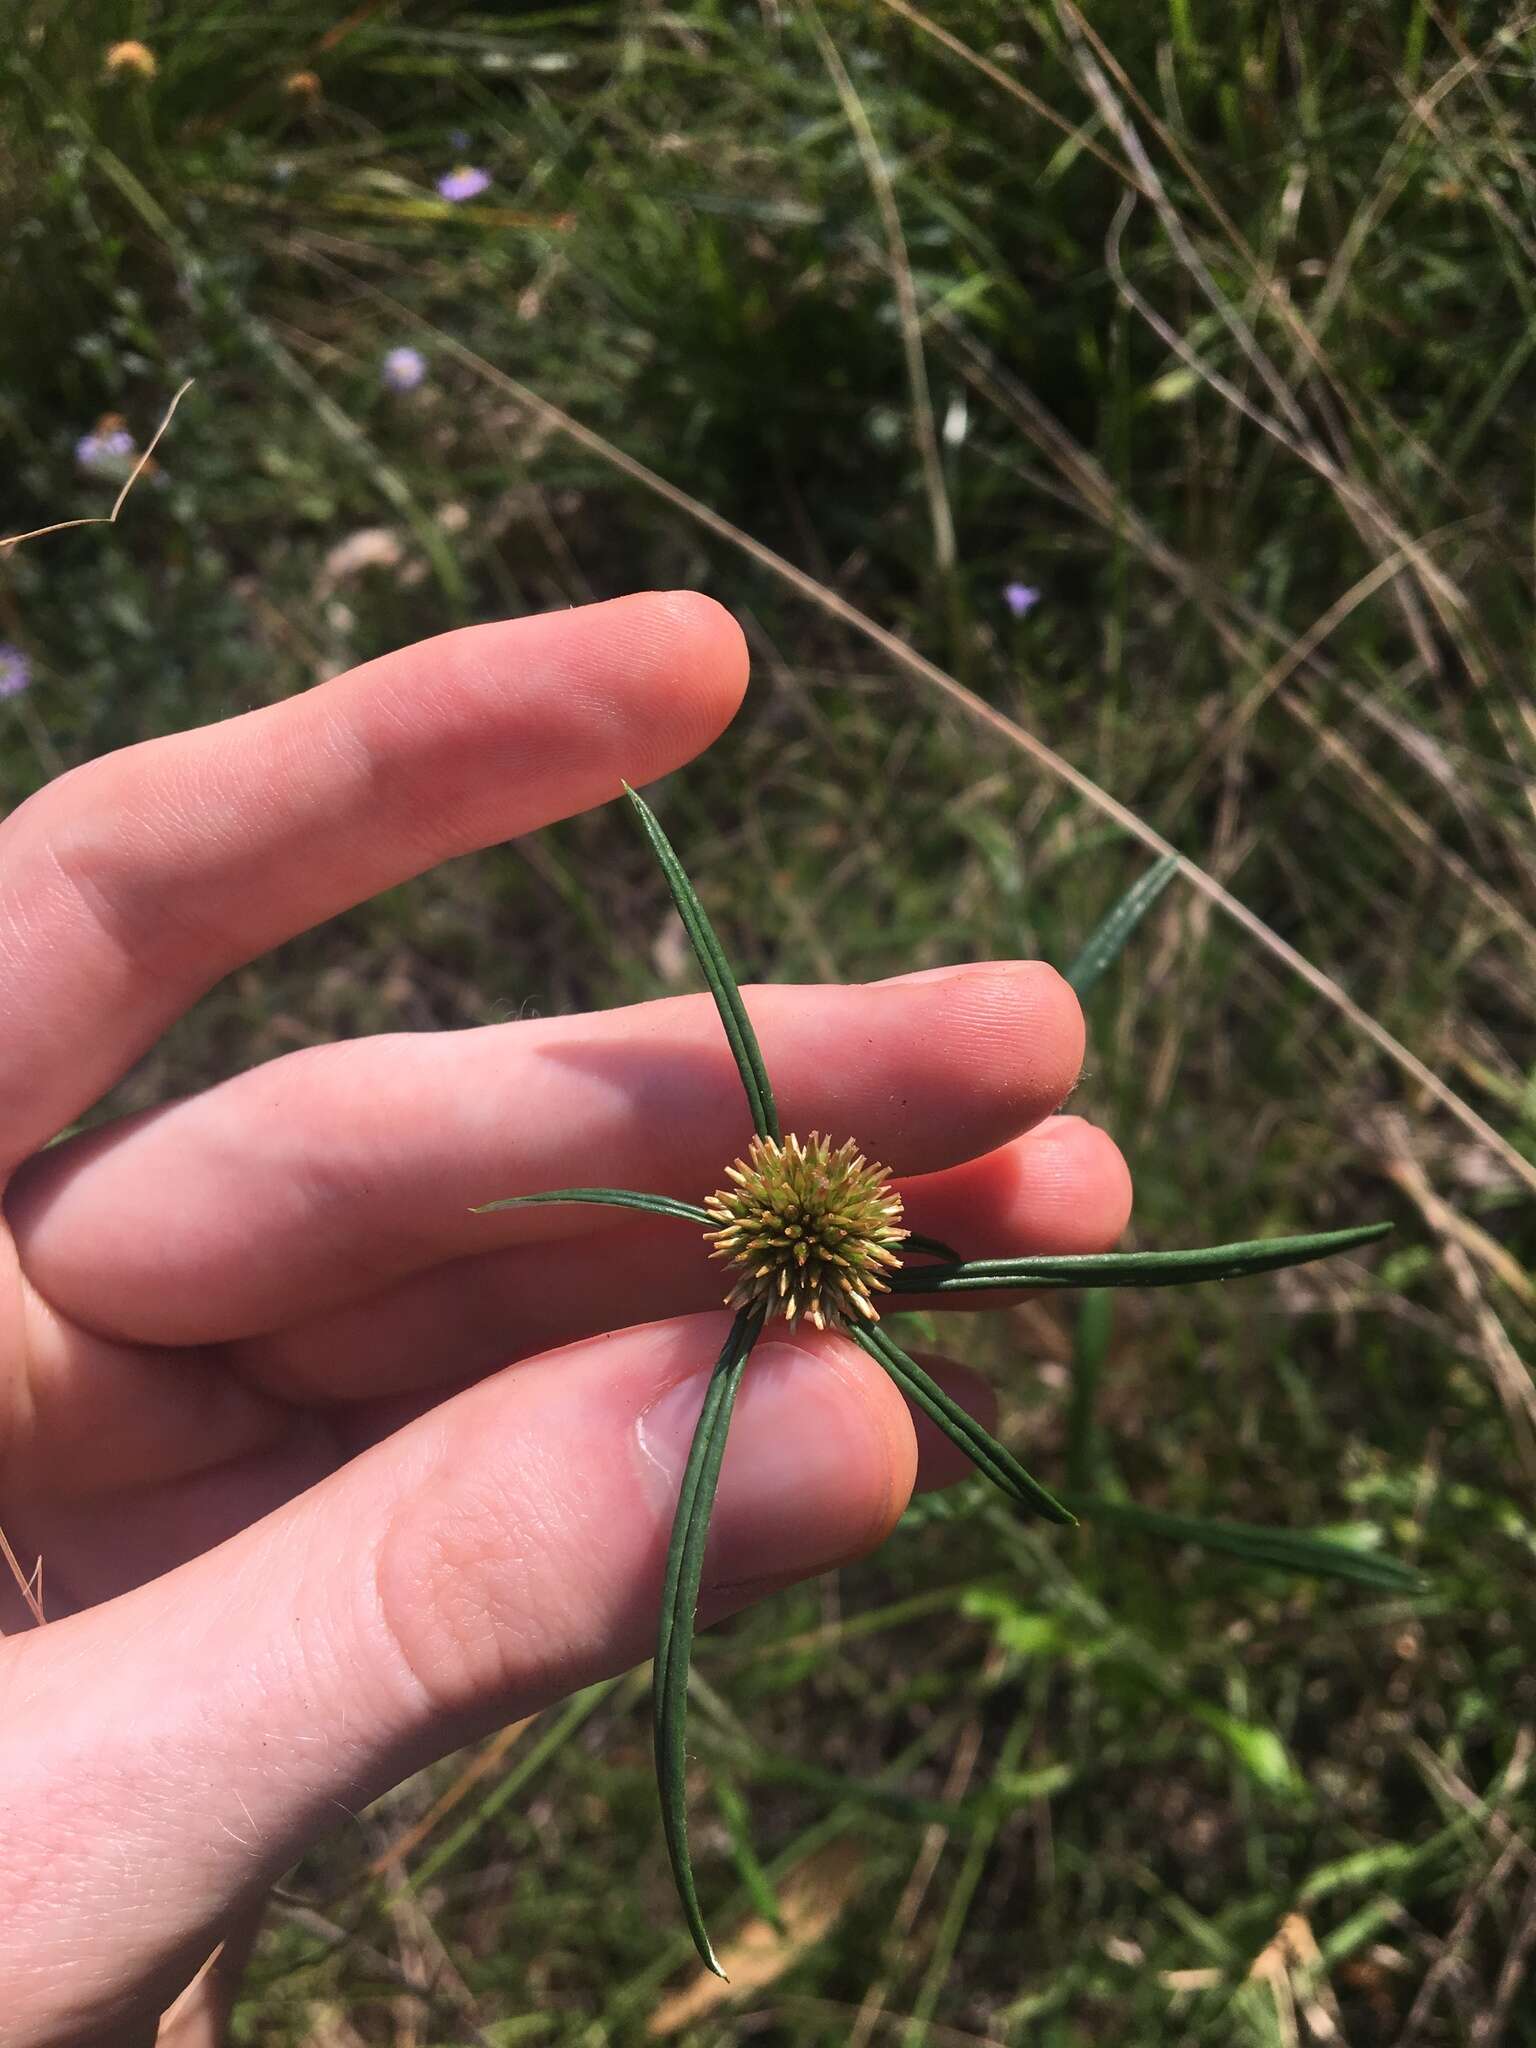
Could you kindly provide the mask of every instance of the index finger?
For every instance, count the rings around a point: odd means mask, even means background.
[[[44,788],[0,826],[0,1168],[9,1168],[79,1114],[131,1065],[178,1014],[224,974],[298,932],[441,861],[518,835],[616,796],[623,779],[639,785],[684,763],[713,739],[734,714],[746,683],[746,649],[734,620],[709,598],[677,591],[624,598],[571,611],[464,629],[393,653],[287,701],[209,727],[144,743],[86,764]]]

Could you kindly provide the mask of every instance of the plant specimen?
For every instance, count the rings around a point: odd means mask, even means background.
[[[723,1168],[723,1186],[700,1206],[642,1190],[570,1188],[483,1204],[485,1210],[555,1203],[605,1204],[688,1222],[706,1234],[736,1314],[708,1384],[683,1475],[666,1564],[654,1669],[654,1740],[664,1829],[675,1882],[697,1951],[707,1966],[722,1975],[705,1926],[688,1850],[684,1748],[689,1670],[707,1533],[733,1407],[754,1346],[771,1315],[839,1330],[878,1363],[907,1397],[961,1448],[980,1472],[1023,1510],[1063,1525],[1077,1520],[1073,1508],[1155,1537],[1190,1542],[1276,1567],[1402,1589],[1415,1577],[1392,1560],[1307,1534],[1171,1515],[1087,1494],[1058,1499],[900,1347],[880,1321],[880,1311],[909,1297],[1165,1284],[1235,1277],[1312,1261],[1370,1242],[1391,1228],[1386,1224],[1186,1250],[974,1260],[902,1226],[902,1202],[885,1167],[866,1159],[854,1139],[782,1132],[769,1075],[733,972],[676,854],[644,799],[624,788],[660,866],[714,1001],[738,1068],[755,1132],[746,1155]],[[1166,859],[1133,886],[1098,927],[1067,976],[1080,994],[1109,966],[1178,865]]]

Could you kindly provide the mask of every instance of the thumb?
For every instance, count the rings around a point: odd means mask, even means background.
[[[11,2048],[139,2042],[212,1948],[220,1921],[285,1870],[316,1835],[429,1760],[650,1654],[672,1508],[707,1377],[730,1320],[715,1313],[620,1332],[522,1363],[444,1403],[241,1535],[132,1593],[3,1645],[0,1702],[0,1965]],[[881,1372],[846,1340],[795,1333],[761,1343],[747,1370],[721,1478],[704,1580],[704,1618],[869,1549],[889,1531],[913,1485],[916,1446],[905,1403]]]

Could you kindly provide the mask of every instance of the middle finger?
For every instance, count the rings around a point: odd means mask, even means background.
[[[719,1306],[729,1282],[712,1260],[700,1232],[685,1222],[642,1218],[617,1226],[601,1222],[591,1233],[477,1254],[410,1275],[369,1298],[229,1347],[223,1354],[242,1383],[291,1403],[363,1403],[481,1377],[508,1364],[608,1331]],[[985,1156],[899,1184],[911,1227],[984,1258],[1107,1250],[1127,1221],[1131,1188],[1124,1162],[1106,1134],[1074,1117],[1061,1117]],[[996,1305],[979,1296],[902,1297],[903,1306],[965,1311]]]
[[[437,1034],[386,1036],[290,1054],[197,1096],[92,1132],[38,1155],[14,1180],[6,1202],[28,1278],[56,1309],[100,1333],[132,1341],[184,1344],[254,1336],[360,1299],[421,1269],[515,1244],[613,1232],[614,1212],[562,1207],[472,1215],[473,1204],[565,1185],[626,1186],[701,1200],[752,1135],[736,1072],[709,998],[685,996],[604,1013]],[[996,962],[863,987],[752,988],[746,994],[788,1129],[851,1136],[899,1175],[928,1174],[995,1149],[1048,1116],[1072,1087],[1082,1058],[1082,1018],[1070,989],[1048,966]]]

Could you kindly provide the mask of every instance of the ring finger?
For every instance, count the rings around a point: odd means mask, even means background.
[[[477,1378],[515,1360],[610,1330],[717,1307],[725,1288],[700,1236],[685,1223],[646,1218],[582,1235],[467,1257],[409,1276],[368,1299],[234,1346],[226,1354],[242,1381],[289,1401],[351,1402],[406,1393],[444,1381]],[[1005,1147],[951,1169],[900,1183],[911,1226],[985,1257],[1104,1250],[1116,1241],[1130,1213],[1130,1180],[1122,1157],[1106,1134],[1076,1117],[1058,1117]]]
[[[624,1234],[612,1211],[559,1207],[474,1215],[472,1205],[561,1186],[618,1185],[702,1200],[751,1135],[742,1095],[712,1003],[692,996],[603,1013],[453,1033],[372,1038],[290,1055],[188,1099],[39,1153],[16,1177],[5,1202],[28,1278],[55,1309],[100,1334],[138,1343],[189,1344],[251,1337],[371,1296],[414,1272],[515,1245]],[[869,987],[756,988],[747,992],[788,1128],[851,1135],[900,1175],[928,1174],[997,1148],[1049,1115],[1073,1084],[1082,1053],[1082,1018],[1067,984],[1040,963],[995,963]]]

